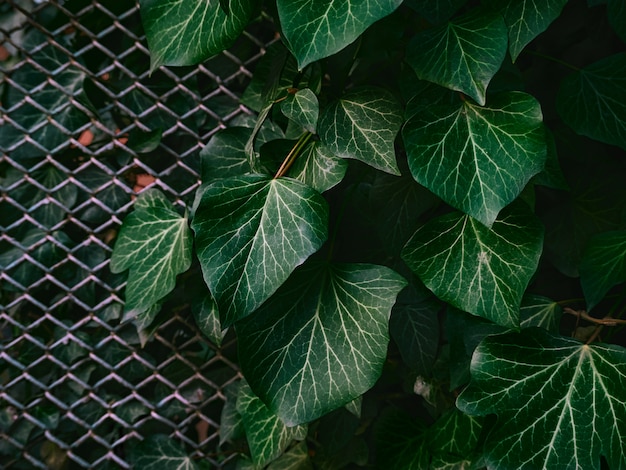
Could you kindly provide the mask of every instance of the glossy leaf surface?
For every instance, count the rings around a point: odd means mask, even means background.
[[[393,174],[399,174],[395,156],[394,141],[402,123],[402,112],[399,104],[392,94],[380,88],[368,87],[348,92],[339,100],[328,107],[322,114],[318,127],[318,132],[322,141],[332,153],[342,158],[350,158],[362,161],[377,169]]]
[[[303,69],[308,64],[336,53],[354,41],[369,26],[378,20],[390,14],[401,4],[402,0],[284,0],[277,0],[276,3],[281,24],[286,41],[297,59],[299,68]]]
[[[486,457],[488,468],[571,468],[600,469],[600,455],[604,455],[611,469],[622,469],[626,467],[626,422],[623,418],[623,404],[626,400],[626,371],[617,365],[626,363],[626,350],[620,346],[599,344],[585,345],[573,339],[557,336],[540,329],[530,329],[520,334],[510,333],[485,339],[475,351],[471,369],[472,381],[459,397],[457,404],[464,413],[476,415],[498,414],[498,421],[486,443]]]
[[[111,259],[110,269],[115,274],[130,269],[126,291],[126,318],[132,317],[147,311],[167,294],[174,289],[177,275],[187,270],[191,266],[192,237],[187,218],[179,215],[161,192],[155,189],[148,189],[140,194],[135,203],[135,210],[126,219],[117,239]]]
[[[312,264],[297,271],[255,315],[237,324],[239,356],[244,374],[253,389],[285,423],[293,425],[310,421],[357,398],[374,384],[380,375],[386,354],[389,339],[387,326],[392,306],[398,293],[405,285],[404,279],[389,269],[381,266],[344,264],[338,265]]]
[[[411,41],[408,47],[406,60],[415,71],[418,77],[466,94],[481,105],[485,104],[487,87],[492,78],[499,69],[506,54],[507,40],[507,29],[501,15],[479,10],[473,10],[468,13],[444,25],[417,34]]]
[[[319,193],[299,182],[289,179],[273,179],[259,175],[246,175],[217,181],[206,187],[199,202],[192,225],[196,238],[196,244],[205,280],[219,307],[222,326],[226,327],[255,310],[284,282],[292,271],[321,246],[327,235],[328,208],[326,203]]]
[[[229,15],[220,6],[220,0],[205,0],[200,2],[193,0],[140,0],[142,20],[151,54],[151,71],[162,65],[193,65],[221,52],[232,44],[243,31],[249,20],[254,8],[254,2],[250,0],[229,0]]]
[[[504,211],[490,230],[467,215],[452,213],[431,220],[416,232],[406,245],[402,256],[404,260],[430,290],[441,299],[462,310],[488,319],[500,325],[515,328],[519,326],[519,309],[523,293],[536,269],[542,249],[543,237],[543,228],[533,215],[520,204]]]
[[[407,122],[402,132],[411,172],[415,179],[451,205],[463,211],[488,226],[492,224],[501,209],[518,196],[532,176],[540,172],[544,166],[547,150],[541,110],[538,102],[532,96],[519,92],[510,92],[494,95],[486,107],[480,107],[467,100],[429,105],[428,100],[422,100],[419,106],[414,106],[414,115]]]

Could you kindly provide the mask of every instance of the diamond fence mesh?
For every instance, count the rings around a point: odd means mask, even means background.
[[[134,198],[144,186],[159,187],[180,208],[190,204],[199,179],[199,152],[216,130],[250,115],[237,101],[250,77],[249,69],[273,39],[273,32],[259,22],[228,51],[197,67],[149,69],[149,55],[141,27],[138,4],[114,0],[4,0],[0,4],[0,191],[0,460],[2,468],[131,468],[132,447],[149,435],[165,434],[181,443],[189,454],[219,467],[229,464],[230,456],[219,447],[219,421],[225,398],[224,388],[238,377],[233,340],[227,336],[220,349],[205,339],[197,329],[191,307],[180,301],[163,305],[155,331],[139,334],[134,324],[123,321],[123,292],[126,276],[111,274],[108,262],[117,231]],[[194,283],[190,280],[176,298],[184,299],[184,290]]]

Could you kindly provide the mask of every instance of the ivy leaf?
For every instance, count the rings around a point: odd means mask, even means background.
[[[317,123],[319,115],[319,104],[316,94],[311,90],[307,88],[299,90],[294,94],[290,94],[281,104],[281,110],[287,118],[296,122],[309,132],[314,133],[316,132]]]
[[[468,1],[466,0],[406,0],[405,3],[416,11],[431,23],[436,24],[446,21]]]
[[[409,167],[414,178],[448,203],[475,218],[489,227],[496,218],[500,210],[518,196],[532,176],[540,172],[544,166],[547,150],[540,105],[532,96],[519,92],[505,92],[494,95],[487,107],[480,107],[466,100],[455,103],[441,103],[431,106],[424,100],[411,118],[406,123],[402,133],[408,157]]]
[[[327,237],[328,208],[326,203],[319,193],[297,181],[289,179],[273,179],[260,175],[245,175],[216,181],[208,186],[202,194],[192,224],[196,237],[196,245],[205,280],[219,307],[222,326],[227,327],[254,311],[285,281],[292,271],[310,255],[318,250]]]
[[[577,133],[609,144],[619,146],[626,151],[626,102],[623,98],[626,94],[626,53],[621,53],[603,59],[566,77],[561,83],[557,96],[557,111],[564,121]]]
[[[620,0],[608,0],[607,13],[610,23],[614,30],[619,36],[622,40],[626,42],[626,3]]]
[[[480,9],[474,9],[444,25],[418,33],[409,43],[406,60],[415,71],[418,77],[461,92],[471,97],[481,105],[485,104],[486,89],[491,79],[499,69],[506,55],[507,41],[507,28],[501,15]]]
[[[583,253],[580,266],[580,278],[587,305],[587,310],[592,310],[604,297],[611,287],[626,280],[626,231],[611,231],[596,235],[592,237]]]
[[[543,228],[536,218],[520,203],[505,209],[490,230],[470,217],[459,213],[451,213],[432,220],[419,229],[405,246],[402,257],[407,264],[437,297],[464,311],[486,318],[500,325],[515,328],[519,327],[519,308],[523,294],[538,265],[543,243]]]
[[[522,49],[541,33],[545,31],[554,20],[559,17],[563,8],[568,0],[509,0],[505,2],[491,0],[487,4],[496,8],[503,16],[508,29],[509,51],[513,62],[515,62]]]
[[[250,18],[254,9],[254,2],[250,0],[230,0],[228,14],[220,7],[220,0],[206,0],[199,2],[192,0],[140,0],[140,12],[151,55],[151,71],[162,65],[170,65],[177,66],[197,64],[229,47],[242,33]]]
[[[149,470],[197,470],[203,468],[208,468],[208,464],[197,464],[187,452],[175,441],[171,437],[161,434],[156,434],[148,437],[131,447],[130,459],[134,467]]]
[[[394,141],[403,121],[401,107],[393,95],[389,92],[383,89],[372,87],[364,87],[349,92],[341,99],[331,105],[323,112],[318,125],[320,138],[330,151],[341,158],[350,158],[360,160],[375,168],[395,175],[399,174],[395,156]]]
[[[348,165],[347,161],[334,155],[323,145],[319,142],[312,142],[302,151],[289,171],[289,176],[302,182],[315,189],[321,193],[337,185],[342,180],[345,175]]]
[[[540,327],[552,332],[558,332],[559,323],[562,314],[562,310],[559,304],[548,298],[542,296],[530,294],[525,294],[522,300],[520,315],[520,328]]]
[[[293,440],[301,440],[305,438],[307,433],[307,425],[288,427],[256,396],[247,383],[243,382],[239,389],[236,408],[241,417],[253,460],[258,465],[264,465],[273,460],[281,454]]]
[[[371,24],[390,14],[401,4],[403,0],[352,0],[348,2],[329,2],[325,0],[277,0],[276,4],[283,32],[290,48],[297,59],[300,70],[312,62],[335,54],[358,38]]]
[[[171,204],[158,189],[148,189],[141,193],[136,200],[134,212],[127,216],[121,229],[111,257],[110,268],[113,273],[119,273],[129,269],[129,276],[126,291],[126,318],[131,318],[147,311],[167,294],[174,289],[177,275],[187,270],[191,266],[192,235],[189,229],[187,217],[182,217],[173,209]]]
[[[274,296],[251,317],[237,324],[239,356],[243,372],[252,388],[284,422],[291,425],[310,421],[346,404],[371,388],[380,375],[387,351],[389,315],[396,296],[406,283],[399,275],[387,268],[373,265],[315,264],[297,270]]]
[[[556,336],[542,329],[529,329],[520,334],[510,333],[485,339],[475,351],[471,368],[472,382],[458,397],[457,406],[466,413],[474,415],[498,414],[498,420],[485,445],[486,459],[488,468],[569,468],[600,469],[600,454],[606,457],[609,468],[624,469],[626,460],[626,422],[623,411],[626,400],[626,374],[622,366],[626,361],[626,350],[620,346],[599,344],[585,345],[573,339]]]

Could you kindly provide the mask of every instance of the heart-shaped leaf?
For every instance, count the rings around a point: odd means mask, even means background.
[[[394,141],[403,121],[401,107],[393,95],[389,92],[383,89],[371,87],[365,87],[349,92],[342,98],[330,106],[323,112],[318,125],[318,132],[322,141],[332,153],[342,158],[351,158],[363,161],[373,167],[392,174],[399,174],[395,156]]]
[[[506,54],[507,42],[507,28],[501,15],[478,9],[473,9],[468,13],[444,25],[417,34],[409,43],[406,60],[415,71],[418,77],[461,92],[471,97],[481,105],[485,104],[486,89],[491,79],[499,69]]]
[[[273,460],[281,454],[293,440],[301,440],[305,438],[307,433],[307,425],[288,427],[256,396],[247,383],[243,382],[239,389],[236,408],[241,417],[253,460],[258,465],[264,465]]]
[[[419,229],[409,241],[403,251],[402,258],[430,290],[441,299],[464,311],[486,318],[500,325],[515,328],[519,327],[519,310],[522,296],[537,267],[543,244],[543,228],[535,217],[520,203],[507,208],[490,230],[470,217],[456,212],[431,220]]]
[[[204,0],[199,2],[195,0],[140,0],[140,9],[143,25],[151,54],[151,71],[162,65],[193,65],[221,52],[232,44],[243,31],[251,16],[256,3],[251,0],[230,0],[228,14],[220,7],[220,0]]]
[[[370,265],[340,265],[314,264],[297,270],[274,296],[259,309],[255,315],[237,324],[239,356],[244,374],[253,389],[284,422],[291,425],[310,421],[346,404],[371,388],[380,375],[387,351],[389,316],[396,296],[406,283],[399,275],[385,267]]]
[[[562,81],[557,97],[557,109],[563,120],[579,134],[626,149],[626,90],[626,52],[605,58],[570,75]]]
[[[460,100],[456,103],[440,102],[431,106],[425,98],[413,108],[414,114],[406,123],[402,133],[407,153],[410,170],[415,179],[451,205],[470,215],[489,227],[496,218],[500,210],[518,196],[532,176],[540,172],[544,165],[547,152],[546,140],[539,103],[532,96],[519,92],[507,92],[494,95],[486,107],[480,107],[467,100]]]
[[[166,295],[174,289],[177,275],[189,269],[191,262],[193,240],[186,216],[181,218],[164,195],[158,189],[148,189],[141,193],[136,200],[134,212],[127,216],[121,229],[111,257],[110,269],[114,274],[130,269],[126,289],[126,319],[146,312]]]
[[[326,202],[319,193],[297,181],[289,179],[273,179],[260,175],[246,175],[216,181],[205,188],[199,201],[192,224],[196,237],[196,245],[205,280],[219,307],[222,326],[227,327],[254,311],[284,282],[295,268],[306,260],[308,256],[318,250],[327,237],[328,208]]]
[[[568,0],[508,0],[503,2],[500,0],[491,0],[487,3],[497,9],[503,16],[508,29],[509,45],[509,50],[513,63],[527,44],[531,42],[534,38],[547,29],[554,20],[559,17],[563,8]]]
[[[290,48],[297,59],[300,70],[312,62],[329,56],[338,52],[358,38],[369,26],[378,20],[390,14],[401,4],[403,0],[352,0],[348,1],[308,0],[277,0],[276,4],[283,32]]]
[[[511,333],[486,338],[477,348],[472,359],[471,371],[472,381],[458,398],[457,405],[464,412],[474,415],[498,414],[498,421],[484,445],[487,468],[561,468],[600,469],[600,454],[605,457],[610,469],[624,469],[626,465],[626,421],[624,417],[624,404],[626,400],[626,373],[621,365],[626,364],[626,350],[620,346],[599,344],[585,345],[573,339],[556,336],[542,329],[529,329],[520,333]]]
[[[611,287],[626,280],[626,231],[612,231],[599,234],[592,237],[583,253],[580,265],[580,278],[587,305],[589,311],[602,300]]]

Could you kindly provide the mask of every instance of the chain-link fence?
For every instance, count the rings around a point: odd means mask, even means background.
[[[108,268],[112,246],[123,216],[131,209],[134,196],[145,186],[159,187],[177,206],[189,205],[198,184],[200,150],[217,130],[250,114],[237,101],[250,76],[249,70],[273,37],[270,29],[258,23],[228,51],[197,67],[149,69],[149,55],[141,27],[139,8],[135,3],[112,0],[3,0],[0,4],[0,182],[2,193],[0,201],[0,464],[1,468],[131,468],[133,447],[149,435],[164,434],[181,443],[190,455],[223,467],[231,458],[219,445],[219,420],[225,397],[224,388],[237,377],[232,341],[228,336],[220,349],[203,338],[193,320],[191,307],[181,302],[163,305],[156,330],[139,334],[134,323],[124,322],[122,301],[126,275],[113,275]]]

